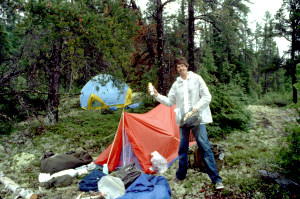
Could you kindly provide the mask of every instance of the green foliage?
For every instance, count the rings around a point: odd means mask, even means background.
[[[0,118],[0,135],[3,134],[9,134],[13,129],[13,124],[10,122],[4,119]]]
[[[210,105],[213,117],[214,123],[208,126],[210,132],[212,136],[216,136],[222,133],[229,133],[235,130],[240,130],[244,131],[248,129],[248,126],[251,119],[251,115],[250,111],[246,110],[245,102],[246,102],[245,96],[243,92],[239,86],[235,84],[228,84],[226,85],[219,85],[214,87],[210,87],[210,90],[213,97],[212,101]]]
[[[300,62],[298,65],[297,63],[296,70],[296,74],[297,84],[296,82],[293,86],[298,90],[296,91],[300,92]]]
[[[146,70],[148,69],[148,66],[143,66],[143,65],[139,67],[140,72],[134,71],[132,72],[134,73],[129,74],[129,77],[126,77],[133,83],[130,83],[130,86],[134,91],[139,92],[148,93],[148,83],[152,82],[151,83],[155,86],[153,87],[157,87],[156,81],[157,79],[157,68],[154,68],[150,70]],[[140,74],[136,76],[136,72]]]
[[[36,125],[35,127],[31,128],[30,132],[35,138],[35,145],[38,147],[46,148],[43,144],[47,144],[47,139],[51,139],[57,143],[55,144],[62,144],[66,147],[70,149],[77,149],[81,147],[92,152],[98,153],[108,146],[112,142],[115,133],[118,127],[120,119],[122,114],[121,110],[114,112],[109,113],[104,111],[96,110],[81,110],[79,109],[75,112],[71,113],[71,115],[60,119],[58,124],[48,127],[40,125]],[[58,151],[57,152],[55,148],[47,149],[48,150],[52,150],[58,153],[60,153],[64,151]]]
[[[146,95],[141,102],[142,102],[138,108],[133,109],[129,109],[125,112],[133,113],[137,113],[139,114],[146,113],[153,109],[157,104],[153,98],[153,97],[148,94],[146,94]]]
[[[217,71],[217,67],[215,64],[215,63],[211,48],[208,45],[205,49],[205,54],[202,58],[202,62],[201,67],[199,70],[199,73],[205,80],[208,84],[213,84],[216,80],[216,76],[215,76],[211,74]]]
[[[278,153],[278,158],[285,174],[296,180],[297,184],[298,183],[300,182],[300,167],[299,169],[300,161],[300,153],[299,149],[300,143],[300,125],[298,124],[289,124],[289,125],[286,130],[287,133],[289,133],[286,139],[286,142],[287,146],[283,146],[279,154]]]
[[[271,106],[276,106],[281,107],[286,106],[290,103],[292,96],[291,92],[280,93],[276,92],[269,92],[265,94],[257,101],[257,104]]]
[[[290,194],[285,190],[281,188],[278,184],[268,184],[261,181],[258,188],[264,194],[266,198],[279,199],[286,199],[290,198]]]
[[[251,120],[251,116],[250,112],[246,110],[246,105],[249,104],[250,98],[245,94],[246,92],[237,79],[233,80],[231,76],[233,73],[226,69],[228,72],[222,71],[221,77],[227,77],[225,78],[232,82],[228,84],[223,84],[219,83],[217,77],[213,74],[215,74],[216,68],[213,57],[208,47],[203,60],[202,66],[198,72],[203,78],[206,82],[209,88],[210,92],[212,96],[212,100],[210,106],[212,113],[214,122],[207,127],[209,135],[213,137],[217,137],[222,136],[223,133],[229,133],[236,130],[248,130],[248,124]],[[228,62],[223,65],[228,65]]]
[[[131,13],[129,9],[125,9],[116,2],[110,1],[106,1],[88,2],[84,0],[72,2],[62,1],[51,2],[43,1],[36,1],[32,0],[25,4],[26,12],[26,16],[19,26],[18,32],[26,35],[26,31],[32,29],[34,34],[30,36],[39,35],[39,45],[34,49],[38,55],[43,52],[46,57],[42,57],[42,61],[46,61],[50,56],[53,41],[57,42],[59,39],[63,39],[63,61],[62,66],[67,75],[70,71],[73,78],[77,79],[80,74],[79,70],[88,64],[94,66],[100,58],[109,64],[109,68],[106,68],[106,72],[110,72],[117,76],[120,76],[120,69],[127,69],[133,49],[132,38],[136,33],[137,28],[135,24],[136,17]]]
[[[41,151],[50,150],[56,153],[61,153],[66,152],[64,150],[83,148],[96,156],[99,155],[99,151],[103,151],[113,140],[116,132],[117,131],[122,114],[122,108],[116,111],[94,110],[84,110],[77,106],[79,103],[79,97],[74,98],[66,97],[61,100],[60,113],[63,115],[56,125],[46,126],[40,123],[31,124],[28,127],[29,134],[33,136],[34,143],[37,148],[41,148]],[[135,97],[134,102],[143,101],[143,105],[136,109],[126,109],[126,112],[143,113],[147,112],[154,107],[150,107],[146,100],[152,100],[148,97],[145,98],[141,93]],[[59,145],[65,145],[58,150],[53,145],[46,146],[50,139],[52,143]]]
[[[89,1],[85,0],[73,1],[47,1],[29,0],[31,1],[4,2],[4,6],[12,4],[22,10],[23,16],[19,19],[8,25],[3,25],[1,20],[0,29],[1,57],[0,70],[0,81],[9,79],[4,86],[1,85],[0,93],[11,92],[11,93],[18,92],[20,96],[12,95],[6,96],[0,99],[0,103],[8,103],[7,107],[16,106],[17,112],[13,109],[0,109],[11,118],[17,115],[17,119],[24,119],[24,114],[26,111],[26,117],[35,114],[43,114],[46,107],[47,93],[53,88],[62,88],[63,93],[77,89],[72,87],[75,81],[80,88],[93,76],[100,73],[112,73],[121,80],[130,73],[131,67],[130,67],[133,49],[133,38],[137,33],[137,16],[128,8],[120,5],[121,2],[109,1]],[[56,74],[62,86],[53,83],[51,72],[54,67],[57,69]],[[12,81],[16,76],[20,76],[19,78]],[[8,6],[7,10],[12,10]],[[16,46],[15,41],[19,41]]]
[[[8,58],[9,54],[12,50],[12,45],[10,40],[9,39],[9,33],[7,31],[5,26],[0,23],[0,56],[1,58],[0,62],[0,66],[4,61],[4,60]]]

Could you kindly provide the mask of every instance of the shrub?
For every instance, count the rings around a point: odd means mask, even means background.
[[[0,117],[0,135],[3,134],[9,134],[12,130],[13,128],[13,124],[12,126],[11,122],[6,122],[8,121],[2,120]]]
[[[210,89],[213,97],[212,101],[210,105],[213,117],[214,123],[208,127],[211,136],[222,134],[219,132],[215,132],[221,129],[222,133],[228,133],[235,130],[240,130],[245,131],[248,129],[248,125],[251,119],[251,112],[246,109],[246,98],[243,93],[241,89],[236,85],[230,84],[225,85],[221,85],[214,87]]]
[[[287,191],[283,189],[277,184],[268,184],[261,181],[260,184],[259,190],[264,194],[266,198],[278,199],[289,198],[289,195]]]
[[[283,173],[292,178],[299,183],[300,181],[300,167],[299,169],[300,161],[300,153],[299,149],[300,143],[300,125],[298,124],[289,124],[286,130],[289,134],[286,139],[287,145],[288,146],[283,146],[278,155],[278,157],[280,164],[284,170]]]
[[[269,93],[264,94],[260,100],[258,100],[258,104],[262,105],[273,106],[283,107],[288,105],[290,103],[291,99],[291,93],[286,92],[286,93],[282,94],[284,93],[273,92],[269,92]]]

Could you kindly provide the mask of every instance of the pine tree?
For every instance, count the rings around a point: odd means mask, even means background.
[[[262,85],[263,90],[263,94],[268,93],[266,92],[271,91],[274,89],[274,85],[271,77],[272,77],[275,72],[279,70],[280,64],[280,60],[279,53],[275,40],[274,22],[272,21],[274,20],[268,10],[265,14],[265,24],[260,36],[261,40],[258,51],[257,50],[258,66],[259,72],[261,76],[262,77],[260,81]]]
[[[112,73],[119,78],[124,78],[123,74],[125,75],[130,74],[131,54],[133,50],[132,39],[137,30],[136,25],[136,18],[133,12],[120,2],[108,1],[101,1],[93,2],[84,0],[76,1],[38,1],[32,0],[24,3],[24,16],[18,24],[18,28],[17,33],[22,37],[24,45],[24,53],[19,64],[27,67],[25,79],[26,77],[28,89],[33,91],[38,90],[47,93],[47,107],[46,122],[49,124],[55,124],[58,120],[58,108],[60,96],[61,82],[70,82],[70,86],[81,75],[87,75],[87,78],[100,72]]]
[[[292,80],[293,90],[293,102],[297,104],[297,89],[293,86],[297,83],[296,72],[296,67],[299,62],[300,64],[300,57],[299,59],[300,49],[300,2],[297,0],[283,0],[283,2],[281,8],[277,11],[276,18],[277,19],[276,28],[278,31],[280,36],[282,36],[291,42],[290,54],[290,58],[288,63],[287,66],[288,72],[290,75]],[[288,16],[286,16],[286,13],[288,13]]]

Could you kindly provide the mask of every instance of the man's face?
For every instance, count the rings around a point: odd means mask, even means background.
[[[186,75],[188,70],[187,69],[188,67],[184,64],[178,64],[177,67],[177,72],[182,76]]]

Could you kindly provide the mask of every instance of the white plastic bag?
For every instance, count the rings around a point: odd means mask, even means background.
[[[150,170],[158,172],[159,174],[163,174],[168,168],[168,164],[166,159],[160,154],[156,151],[155,151],[151,153],[152,158],[151,159],[152,167],[151,165]]]
[[[125,193],[125,188],[124,184],[120,178],[115,177],[107,175],[105,176],[103,176],[98,182],[98,188],[99,192],[103,195],[105,199],[112,199],[120,197],[124,195]]]
[[[45,182],[47,182],[51,180],[51,176],[50,173],[40,173],[39,176],[39,181],[40,183]]]

